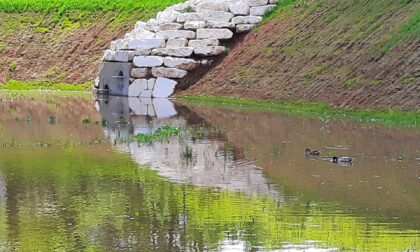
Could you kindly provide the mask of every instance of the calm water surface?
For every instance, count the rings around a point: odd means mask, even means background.
[[[30,92],[30,93],[1,93],[0,112],[0,251],[291,251],[418,251],[420,244],[420,129],[398,128],[352,121],[307,118],[277,113],[171,102],[167,100],[146,100],[111,97],[102,97],[96,101],[88,94]],[[152,133],[164,125],[180,127],[182,134],[162,142],[143,144],[128,141],[130,136],[141,133]],[[323,155],[351,156],[355,159],[351,165],[337,164],[322,160]],[[305,147],[316,148],[321,151],[321,158],[305,156]],[[186,150],[192,150],[192,156],[188,155]]]

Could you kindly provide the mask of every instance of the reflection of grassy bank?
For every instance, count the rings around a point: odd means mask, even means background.
[[[210,104],[214,104],[229,107],[240,107],[252,109],[257,109],[277,111],[288,112],[314,117],[329,118],[346,118],[364,121],[378,122],[392,125],[411,126],[418,127],[420,124],[420,111],[399,111],[390,109],[385,111],[361,109],[350,109],[334,108],[322,103],[309,103],[305,102],[293,103],[287,103],[263,101],[249,99],[230,97],[202,96],[185,96],[178,98],[182,101],[186,101]]]
[[[134,250],[152,251],[159,247],[163,251],[214,248],[229,235],[231,239],[243,239],[253,246],[280,247],[285,242],[301,244],[308,240],[321,240],[320,246],[335,247],[345,250],[352,248],[368,251],[400,251],[413,248],[416,241],[415,231],[404,231],[404,235],[396,235],[399,230],[386,223],[376,224],[368,219],[343,213],[342,207],[331,204],[317,205],[315,201],[310,204],[297,200],[278,203],[275,199],[264,196],[251,196],[244,194],[169,182],[148,169],[139,168],[127,155],[106,151],[107,147],[103,145],[97,148],[86,147],[82,148],[46,149],[20,148],[19,150],[3,150],[0,154],[0,167],[7,180],[8,199],[4,202],[0,201],[0,213],[4,213],[8,218],[0,218],[0,227],[7,227],[0,234],[0,251],[3,245],[14,246],[17,241],[22,250],[48,251],[52,247],[61,250],[77,250],[108,251],[115,248],[115,241],[130,244]],[[178,239],[167,239],[168,231],[170,236]],[[238,230],[241,230],[242,236],[238,238]],[[7,213],[5,209],[16,209]]]
[[[25,100],[29,99],[34,100],[32,99],[41,100],[50,100],[56,98],[70,97],[74,97],[79,98],[85,100],[89,99],[90,101],[92,98],[92,92],[76,91],[54,90],[49,90],[45,91],[41,90],[26,90],[0,89],[0,99],[4,101],[5,100]]]
[[[0,85],[0,89],[19,90],[52,90],[75,91],[89,91],[93,85],[90,81],[79,84],[75,84],[63,83],[48,81],[24,81],[10,80],[4,84]]]

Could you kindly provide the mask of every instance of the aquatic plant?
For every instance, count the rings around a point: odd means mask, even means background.
[[[198,123],[200,124],[196,124],[187,128],[187,132],[188,132],[191,138],[194,142],[197,140],[202,139],[206,136],[213,135],[219,135],[225,130],[219,127],[207,125],[203,123]]]
[[[150,144],[156,141],[166,141],[172,137],[177,136],[180,134],[180,129],[176,127],[169,125],[165,125],[163,126],[152,133],[143,134],[141,133],[134,136],[134,138],[137,142]]]
[[[183,158],[187,159],[191,159],[193,155],[193,148],[188,146],[184,146],[186,147],[182,149],[182,154],[181,154]]]

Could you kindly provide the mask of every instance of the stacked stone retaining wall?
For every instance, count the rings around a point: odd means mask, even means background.
[[[192,71],[198,68],[211,64],[213,58],[227,52],[224,43],[233,38],[235,34],[248,32],[257,24],[262,21],[262,16],[276,7],[277,0],[190,0],[183,3],[173,5],[158,13],[156,17],[151,19],[146,22],[138,21],[133,30],[126,34],[125,37],[111,42],[110,49],[105,51],[99,77],[95,83],[95,89],[100,93],[107,93],[111,95],[118,95],[149,98],[166,98],[173,94],[178,83]]]

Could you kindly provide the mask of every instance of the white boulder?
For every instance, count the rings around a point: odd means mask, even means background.
[[[156,79],[154,78],[150,78],[152,79],[148,79],[147,85],[147,89],[149,90],[153,90],[155,85]]]
[[[124,38],[129,39],[150,39],[155,37],[155,33],[144,29],[135,29],[128,33],[126,34]]]
[[[136,56],[146,56],[151,54],[152,49],[135,49],[137,50],[133,51],[135,57]]]
[[[199,13],[199,14],[205,22],[206,21],[214,21],[229,22],[234,16],[235,15],[229,12],[219,11],[210,11],[204,10]]]
[[[258,16],[237,16],[232,19],[232,22],[235,24],[256,24],[261,22],[262,21],[262,17]]]
[[[136,22],[134,30],[142,29],[145,30],[152,32],[156,32],[159,31],[159,27],[155,25],[150,24],[142,21],[137,21],[139,22]]]
[[[138,97],[142,91],[147,90],[147,79],[136,79],[134,82],[129,85],[128,92],[128,96],[133,97]]]
[[[193,31],[185,30],[164,30],[156,33],[156,38],[159,38],[167,40],[168,39],[174,39],[181,38],[190,39],[194,39],[196,35],[197,34]]]
[[[139,97],[144,98],[151,98],[152,96],[153,90],[145,90],[141,92],[139,96]]]
[[[277,6],[275,5],[268,5],[264,6],[252,7],[250,9],[250,15],[253,16],[262,16],[266,14],[272,10]]]
[[[230,12],[231,12],[235,15],[249,15],[250,9],[250,7],[242,1],[238,1],[240,2],[233,3],[229,5]]]
[[[184,29],[193,30],[202,29],[200,28],[205,28],[206,26],[206,22],[202,21],[188,21],[184,23]]]
[[[236,27],[236,33],[243,33],[251,31],[254,27],[256,25],[248,24],[238,24]]]
[[[158,56],[135,56],[133,60],[133,65],[136,67],[141,67],[139,68],[146,67],[154,67],[163,65],[163,58]]]
[[[152,74],[155,78],[156,77],[173,78],[178,79],[182,78],[186,76],[188,72],[184,70],[175,68],[158,67],[154,67],[153,69],[152,67]]]
[[[193,7],[192,3],[190,3],[190,1],[188,1],[186,2],[173,5],[170,7],[168,8],[172,8],[170,9],[181,12],[187,12],[185,11],[189,9],[193,9]]]
[[[178,16],[177,21],[179,23],[184,23],[188,21],[203,21],[203,20],[202,16],[198,13],[182,13]]]
[[[229,39],[233,37],[233,32],[228,29],[198,29],[197,32],[197,39],[207,39],[211,38],[216,39]]]
[[[166,10],[159,12],[156,17],[156,19],[161,21],[168,22],[174,22],[176,21],[178,16],[180,13],[181,12],[170,10]]]
[[[155,86],[152,93],[152,96],[156,98],[166,98],[173,94],[177,83],[176,81],[166,78],[157,78],[156,81]],[[156,110],[158,109],[154,103],[155,109]]]
[[[159,27],[160,31],[165,30],[177,30],[182,29],[183,25],[178,23],[162,23],[164,24],[160,24]]]
[[[197,47],[214,46],[218,46],[220,43],[218,39],[211,39],[211,38],[209,39],[191,40],[189,42],[188,46],[193,47]]]
[[[118,51],[106,50],[104,53],[102,60],[104,61],[115,62],[127,62],[129,61],[131,56],[130,53],[131,52],[123,51]]]
[[[198,62],[192,59],[183,58],[165,57],[164,60],[164,65],[167,67],[172,68],[176,68],[184,70],[192,70],[196,68],[199,64]]]
[[[235,24],[231,22],[212,21],[208,21],[206,24],[206,28],[224,28],[233,29],[235,28]]]
[[[268,4],[268,0],[243,0],[245,4],[246,4],[251,7],[258,6],[263,6]]]
[[[180,39],[168,39],[167,43],[166,44],[167,49],[169,47],[184,47],[188,46],[188,40],[183,38],[178,38]]]
[[[212,56],[216,56],[221,54],[225,52],[226,48],[223,46],[208,46],[206,47],[198,47],[194,48],[194,53],[199,56],[206,56],[204,57]]]
[[[220,2],[203,2],[196,5],[196,11],[199,12],[203,10],[217,11],[221,11],[228,12],[229,10],[229,5],[228,3]]]
[[[142,78],[146,78],[151,75],[151,69],[149,68],[132,68],[131,73],[131,77],[138,79]]]
[[[147,49],[151,49],[165,47],[166,44],[164,39],[121,39],[123,40],[118,40],[114,41],[116,45],[116,49],[119,50],[130,50]]]
[[[153,55],[161,56],[165,56],[184,57],[189,57],[191,56],[193,52],[193,48],[189,47],[172,47],[170,48],[162,48],[154,49],[152,52]]]

